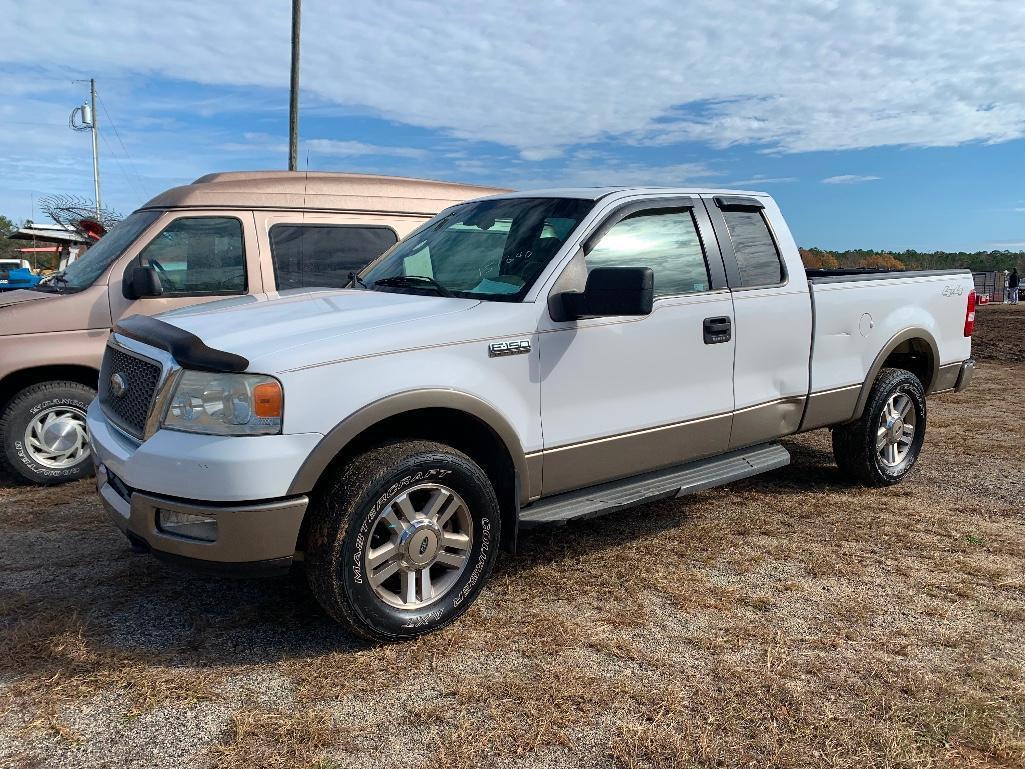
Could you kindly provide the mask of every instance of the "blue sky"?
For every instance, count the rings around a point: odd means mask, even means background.
[[[311,168],[423,176],[523,188],[560,185],[647,184],[722,186],[769,190],[781,203],[800,244],[830,248],[1025,249],[1025,3],[934,0],[741,2],[549,2],[535,4],[449,0],[444,3],[305,0],[304,11],[301,159]],[[68,113],[87,96],[87,85],[72,80],[98,78],[104,203],[125,213],[164,189],[216,170],[283,168],[287,161],[288,1],[201,4],[172,0],[153,6],[119,0],[48,3],[0,0],[6,40],[0,48],[0,211],[17,220],[33,216],[35,198],[56,192],[92,196],[89,136],[67,128]]]

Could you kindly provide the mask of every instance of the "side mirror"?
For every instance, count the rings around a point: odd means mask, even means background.
[[[125,298],[133,300],[148,297],[156,297],[163,295],[163,287],[156,269],[151,266],[142,266],[132,263],[126,271],[122,283],[122,292]]]
[[[619,316],[643,316],[652,313],[654,294],[654,274],[650,267],[602,267],[592,269],[587,277],[584,292],[568,292],[561,294],[563,311],[560,320],[573,320],[584,317]]]

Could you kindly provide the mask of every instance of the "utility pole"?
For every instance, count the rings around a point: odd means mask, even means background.
[[[74,109],[70,115],[69,124],[72,129],[78,131],[91,130],[95,207],[96,221],[100,220],[102,207],[100,179],[98,140],[98,134],[95,81],[92,77],[89,81],[90,87],[90,101]],[[73,81],[77,83],[85,81]]]
[[[289,171],[297,171],[298,141],[299,74],[300,52],[300,30],[301,0],[292,0],[291,58],[290,100],[289,119]]]
[[[98,150],[98,115],[96,107],[96,99],[95,80],[90,77],[90,97],[92,117],[92,148],[96,220],[100,221],[102,205],[100,187],[99,155]]]

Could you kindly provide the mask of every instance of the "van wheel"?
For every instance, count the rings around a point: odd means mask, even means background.
[[[919,379],[911,372],[901,369],[883,369],[873,385],[862,416],[854,422],[834,428],[832,434],[833,452],[841,471],[853,479],[871,486],[883,486],[897,483],[909,474],[917,462],[925,437],[927,412],[924,389]]]
[[[414,441],[384,445],[360,455],[341,468],[314,500],[306,541],[305,564],[310,587],[322,608],[361,637],[377,641],[396,641],[412,638],[448,625],[465,612],[482,588],[494,565],[501,526],[498,500],[487,475],[469,457],[449,447],[434,442]]]
[[[96,395],[96,390],[80,383],[69,381],[37,383],[18,392],[7,405],[0,419],[0,435],[5,463],[20,477],[32,483],[50,485],[72,481],[91,475],[93,470],[86,430],[86,409]]]

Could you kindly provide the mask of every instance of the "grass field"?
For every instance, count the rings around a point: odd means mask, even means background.
[[[469,613],[452,628],[412,643],[378,648],[352,640],[326,619],[297,580],[227,581],[176,573],[147,556],[132,556],[122,536],[106,523],[89,481],[54,489],[31,488],[0,477],[0,767],[308,767],[1025,767],[1025,312],[1023,308],[981,307],[976,348],[981,370],[970,392],[932,398],[925,451],[915,475],[897,488],[866,491],[839,478],[823,431],[785,441],[795,460],[785,469],[728,487],[566,527],[537,529],[523,537],[520,555],[501,555],[493,580]]]

